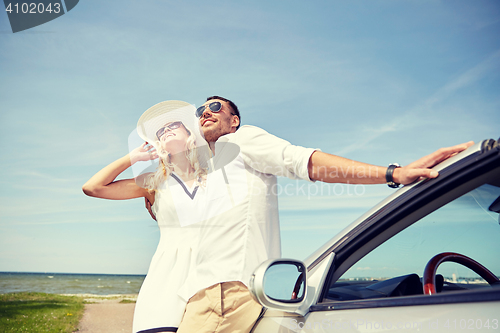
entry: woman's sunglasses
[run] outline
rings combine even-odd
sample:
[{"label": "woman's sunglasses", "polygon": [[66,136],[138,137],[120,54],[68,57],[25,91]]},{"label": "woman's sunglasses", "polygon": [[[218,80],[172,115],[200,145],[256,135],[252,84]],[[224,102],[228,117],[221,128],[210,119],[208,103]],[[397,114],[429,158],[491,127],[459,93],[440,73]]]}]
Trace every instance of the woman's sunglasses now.
[{"label": "woman's sunglasses", "polygon": [[[211,112],[219,112],[221,109],[222,108],[222,104],[219,102],[213,102],[209,104],[208,107]],[[207,106],[205,105],[198,107],[195,114],[198,118],[202,116]]]},{"label": "woman's sunglasses", "polygon": [[174,130],[178,128],[182,125],[182,122],[178,121],[176,121],[164,126],[164,127],[161,128],[155,133],[159,141],[161,137],[162,136],[167,132]]}]

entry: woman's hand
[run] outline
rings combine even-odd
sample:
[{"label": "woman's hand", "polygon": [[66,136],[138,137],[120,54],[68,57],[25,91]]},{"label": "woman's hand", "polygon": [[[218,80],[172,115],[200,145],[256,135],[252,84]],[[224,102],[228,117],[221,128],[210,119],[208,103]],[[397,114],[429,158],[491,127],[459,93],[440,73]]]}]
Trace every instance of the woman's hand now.
[{"label": "woman's hand", "polygon": [[153,147],[146,142],[139,147],[133,150],[128,154],[106,166],[89,179],[82,187],[85,194],[94,197],[117,200],[129,199],[141,197],[146,197],[150,202],[154,202],[154,194],[143,188],[137,185],[135,179],[125,179],[116,181],[115,178],[137,161],[146,161],[158,158],[156,151]]},{"label": "woman's hand", "polygon": [[141,146],[136,148],[126,155],[109,164],[94,175],[84,184],[82,188],[84,193],[89,196],[98,198],[118,200],[129,199],[143,197],[148,198],[149,202],[154,202],[154,195],[144,188],[138,186],[133,178],[129,179],[115,180],[117,176],[127,169],[136,162],[141,161],[149,161],[159,157],[154,147],[145,142]]},{"label": "woman's hand", "polygon": [[136,148],[129,153],[131,164],[133,164],[139,161],[147,161],[157,159],[158,157],[156,150],[152,145],[148,144],[148,142],[145,142],[140,146]]}]

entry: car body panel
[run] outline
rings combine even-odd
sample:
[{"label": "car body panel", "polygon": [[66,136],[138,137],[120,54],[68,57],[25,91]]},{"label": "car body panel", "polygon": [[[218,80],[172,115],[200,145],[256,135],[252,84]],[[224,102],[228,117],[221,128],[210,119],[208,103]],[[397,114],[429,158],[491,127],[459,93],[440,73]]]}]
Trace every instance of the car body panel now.
[{"label": "car body panel", "polygon": [[[362,308],[343,310],[339,310],[332,304],[326,304],[323,311],[313,311],[304,316],[269,310],[256,326],[254,333],[268,333],[273,332],[286,333],[299,332],[303,333],[338,332],[393,332],[405,331],[414,332],[454,332],[458,330],[473,330],[477,331],[481,329],[495,331],[500,330],[500,301],[489,301],[471,302],[450,303],[443,307],[441,304],[426,305],[400,306],[395,305],[391,306],[373,307],[368,309]],[[424,298],[427,296],[420,296],[415,298]]]},{"label": "car body panel", "polygon": [[[417,332],[452,332],[462,329],[481,329],[488,320],[492,329],[494,325],[498,331],[498,324],[500,309],[500,302],[489,303],[485,302],[478,303],[464,303],[450,304],[445,307],[438,305],[428,305],[404,307],[357,309],[338,311],[333,311],[312,312],[302,324],[293,320],[284,322],[289,328],[304,327],[295,332],[354,332],[412,331]],[[474,307],[474,315],[470,311],[470,307]]]}]

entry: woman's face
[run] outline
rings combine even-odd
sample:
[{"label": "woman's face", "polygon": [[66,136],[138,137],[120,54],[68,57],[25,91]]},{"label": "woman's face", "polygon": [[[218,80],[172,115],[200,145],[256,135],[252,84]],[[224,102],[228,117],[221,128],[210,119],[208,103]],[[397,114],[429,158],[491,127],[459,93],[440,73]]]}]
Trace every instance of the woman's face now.
[{"label": "woman's face", "polygon": [[161,147],[165,150],[171,154],[176,154],[182,152],[186,150],[186,144],[189,134],[181,121],[167,123],[163,128],[162,128],[157,132],[157,136],[160,142]]}]

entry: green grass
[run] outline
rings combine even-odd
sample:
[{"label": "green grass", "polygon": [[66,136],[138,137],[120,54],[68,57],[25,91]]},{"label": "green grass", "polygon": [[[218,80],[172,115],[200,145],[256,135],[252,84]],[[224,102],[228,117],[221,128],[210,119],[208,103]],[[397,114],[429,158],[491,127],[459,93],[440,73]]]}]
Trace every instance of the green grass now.
[{"label": "green grass", "polygon": [[77,327],[84,310],[83,299],[79,297],[40,293],[23,292],[23,293],[0,294],[0,332],[4,333],[15,332],[62,332],[69,333],[77,331]]}]

